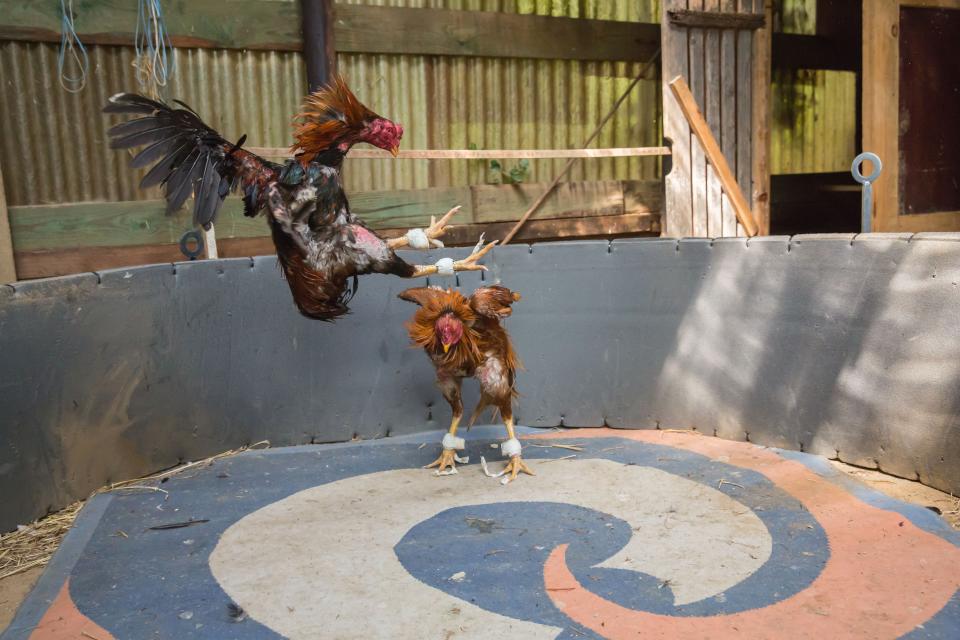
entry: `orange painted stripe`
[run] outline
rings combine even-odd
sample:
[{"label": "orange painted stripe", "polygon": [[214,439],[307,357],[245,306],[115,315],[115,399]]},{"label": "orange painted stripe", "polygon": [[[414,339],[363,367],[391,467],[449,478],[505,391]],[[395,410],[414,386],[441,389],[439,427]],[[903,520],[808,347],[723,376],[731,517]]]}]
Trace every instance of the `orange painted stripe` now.
[{"label": "orange painted stripe", "polygon": [[56,598],[47,610],[38,625],[29,636],[30,640],[88,640],[92,638],[99,640],[115,640],[112,635],[87,617],[77,608],[69,594],[69,577],[64,583]]},{"label": "orange painted stripe", "polygon": [[[897,638],[925,622],[947,604],[960,585],[960,551],[954,545],[913,525],[905,516],[868,505],[800,463],[782,458],[771,451],[709,437],[653,431],[612,431],[608,429],[579,429],[576,437],[618,437],[679,448],[714,458],[727,455],[730,464],[758,471],[795,498],[816,518],[827,534],[831,555],[822,573],[808,588],[782,601],[757,609],[728,615],[677,617],[632,610],[599,597],[581,585],[566,566],[566,544],[552,550],[544,569],[544,580],[548,595],[559,609],[578,623],[611,640],[645,638],[809,638],[837,640],[849,638]],[[570,433],[546,434],[535,438],[571,438]]]}]

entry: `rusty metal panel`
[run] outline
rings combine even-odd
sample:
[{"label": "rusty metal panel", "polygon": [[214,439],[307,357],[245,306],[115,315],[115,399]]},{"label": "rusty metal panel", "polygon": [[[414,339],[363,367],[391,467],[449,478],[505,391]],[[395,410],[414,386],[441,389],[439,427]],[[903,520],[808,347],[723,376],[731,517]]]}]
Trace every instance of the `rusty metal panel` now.
[{"label": "rusty metal panel", "polygon": [[847,171],[856,152],[856,78],[853,72],[801,70],[774,70],[772,80],[771,170],[773,174],[787,174]]},{"label": "rusty metal panel", "polygon": [[[406,128],[404,148],[578,148],[643,65],[633,63],[357,54],[339,54],[338,65],[362,99],[376,111],[400,121]],[[456,186],[493,182],[504,177],[491,169],[489,161],[427,161],[349,160],[344,171],[347,189],[356,191]],[[641,22],[658,22],[659,2],[650,0],[644,2],[584,0],[349,0],[343,3],[462,10],[493,11],[566,17]],[[661,137],[659,84],[652,74],[651,80],[640,83],[595,143],[599,147],[659,145]],[[570,174],[570,180],[655,179],[660,175],[659,158],[594,159],[577,163]],[[565,164],[563,160],[532,160],[526,182],[548,181]],[[499,161],[504,172],[517,166],[517,161]]]},{"label": "rusty metal panel", "polygon": [[[109,201],[158,198],[157,191],[141,191],[136,187],[142,174],[128,169],[124,154],[109,149],[105,133],[112,122],[100,112],[108,97],[120,91],[136,91],[133,48],[112,46],[89,46],[90,66],[86,87],[80,93],[69,93],[61,88],[57,78],[57,46],[51,44],[0,41],[0,126],[4,133],[0,138],[0,162],[4,175],[9,206],[102,200]],[[290,120],[306,88],[305,73],[300,54],[288,52],[177,49],[175,74],[160,95],[165,98],[176,97],[188,103],[211,125],[231,139],[248,132],[250,140],[266,146],[284,146],[290,143]]]}]

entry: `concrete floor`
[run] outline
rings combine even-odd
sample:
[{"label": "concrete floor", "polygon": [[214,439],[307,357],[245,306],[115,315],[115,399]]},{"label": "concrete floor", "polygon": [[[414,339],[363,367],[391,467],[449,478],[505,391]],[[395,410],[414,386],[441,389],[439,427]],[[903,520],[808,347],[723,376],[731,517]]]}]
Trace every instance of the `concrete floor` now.
[{"label": "concrete floor", "polygon": [[[440,638],[486,638],[506,633],[527,639],[682,637],[960,638],[960,536],[930,510],[891,499],[850,479],[821,458],[684,433],[596,429],[559,432],[526,432],[524,456],[538,475],[504,486],[480,471],[479,456],[500,468],[499,452],[489,447],[503,430],[479,427],[467,436],[469,461],[455,476],[437,477],[419,467],[437,457],[439,432],[377,441],[248,452],[155,486],[163,491],[135,490],[97,496],[84,508],[75,527],[2,638]],[[580,445],[582,452],[549,446],[558,443]],[[244,609],[239,621],[229,613],[232,603]],[[150,529],[190,521],[189,527]]]}]

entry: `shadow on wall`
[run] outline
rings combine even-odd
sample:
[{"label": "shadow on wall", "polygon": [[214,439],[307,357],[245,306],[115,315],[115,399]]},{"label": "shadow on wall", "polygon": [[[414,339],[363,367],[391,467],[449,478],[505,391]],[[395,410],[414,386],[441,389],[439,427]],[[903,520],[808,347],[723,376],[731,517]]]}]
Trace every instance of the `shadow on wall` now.
[{"label": "shadow on wall", "polygon": [[811,452],[955,490],[958,469],[948,461],[960,455],[957,439],[960,378],[955,342],[959,271],[956,264],[957,243],[876,235],[780,238],[716,242],[709,278],[686,316],[678,319],[678,339],[656,382],[664,426],[693,427],[722,437]]},{"label": "shadow on wall", "polygon": [[[530,426],[610,426],[624,428],[695,428],[707,434],[817,453],[919,480],[946,491],[959,492],[960,345],[956,340],[960,303],[960,236],[918,234],[914,238],[882,235],[702,240],[641,239],[510,246],[496,250],[487,273],[462,274],[455,280],[429,283],[471,289],[498,279],[524,295],[507,324],[526,368],[519,378],[518,420]],[[434,385],[434,370],[422,353],[409,347],[403,324],[415,309],[395,296],[404,288],[421,284],[387,276],[364,277],[350,316],[330,326],[297,315],[272,256],[122,269],[0,287],[0,408],[0,496],[0,531],[86,496],[100,486],[266,439],[275,446],[379,437],[447,427],[451,413]],[[465,406],[476,403],[476,384],[466,384]],[[440,255],[420,255],[415,262],[434,262]],[[469,249],[445,250],[456,258]]]}]

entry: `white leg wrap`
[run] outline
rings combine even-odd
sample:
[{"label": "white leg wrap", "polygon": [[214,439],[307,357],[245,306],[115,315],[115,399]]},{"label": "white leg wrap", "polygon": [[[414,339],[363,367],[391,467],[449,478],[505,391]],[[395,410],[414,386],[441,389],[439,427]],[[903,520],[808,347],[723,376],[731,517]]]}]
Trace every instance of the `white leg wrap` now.
[{"label": "white leg wrap", "polygon": [[442,439],[442,447],[446,450],[463,450],[465,447],[465,442],[464,438],[454,436],[447,432]]},{"label": "white leg wrap", "polygon": [[455,273],[454,266],[454,262],[452,258],[446,257],[438,260],[435,264],[438,275],[445,276],[453,276]]},{"label": "white leg wrap", "polygon": [[405,235],[408,244],[410,248],[420,250],[430,249],[431,243],[424,230],[419,228],[412,228]]},{"label": "white leg wrap", "polygon": [[500,444],[501,453],[503,457],[514,457],[520,455],[522,450],[521,443],[516,438],[512,438]]}]

